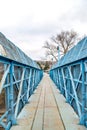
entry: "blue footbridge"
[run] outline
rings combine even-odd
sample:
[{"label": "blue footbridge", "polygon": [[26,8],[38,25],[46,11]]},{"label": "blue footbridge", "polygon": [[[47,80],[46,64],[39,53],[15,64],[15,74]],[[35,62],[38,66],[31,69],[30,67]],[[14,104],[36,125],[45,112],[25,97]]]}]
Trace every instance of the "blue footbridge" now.
[{"label": "blue footbridge", "polygon": [[49,74],[43,72],[35,61],[34,61],[29,57],[10,41],[1,33],[0,34],[0,130],[87,130],[87,39],[86,37],[83,39],[62,57],[57,63],[53,65],[49,72]]}]

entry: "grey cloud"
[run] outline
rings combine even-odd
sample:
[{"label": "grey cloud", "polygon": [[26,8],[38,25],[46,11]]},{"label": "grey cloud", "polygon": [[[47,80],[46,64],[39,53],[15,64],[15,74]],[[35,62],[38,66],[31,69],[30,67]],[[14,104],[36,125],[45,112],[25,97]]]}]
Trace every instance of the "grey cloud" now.
[{"label": "grey cloud", "polygon": [[73,6],[74,7],[70,9],[70,11],[64,14],[60,17],[60,21],[65,21],[66,23],[71,22],[72,23],[76,21],[82,22],[83,23],[87,23],[87,10],[86,12],[87,8],[87,0],[80,0],[80,2],[78,4]]},{"label": "grey cloud", "polygon": [[52,33],[50,32],[54,32],[57,27],[57,24],[56,26],[53,22],[53,24],[49,23],[50,24],[46,23],[48,24],[40,25],[39,24],[36,26],[31,25],[33,26],[29,26],[27,23],[27,26],[23,26],[22,29],[20,26],[19,33],[20,33],[24,35],[28,34],[33,35],[37,35],[35,36],[40,35],[46,35]]}]

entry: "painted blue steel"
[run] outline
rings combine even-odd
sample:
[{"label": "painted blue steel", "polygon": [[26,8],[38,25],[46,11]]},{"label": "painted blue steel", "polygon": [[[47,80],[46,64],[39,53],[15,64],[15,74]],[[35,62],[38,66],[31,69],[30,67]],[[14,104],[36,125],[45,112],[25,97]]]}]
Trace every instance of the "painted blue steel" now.
[{"label": "painted blue steel", "polygon": [[50,71],[50,76],[52,80],[53,80],[57,87],[64,96],[66,98],[66,102],[68,102],[74,109],[78,115],[79,117],[79,122],[81,125],[85,125],[87,128],[87,94],[86,96],[87,92],[87,38],[85,38],[82,40],[73,48],[63,57],[60,60],[58,64],[58,62],[54,65],[52,67]]},{"label": "painted blue steel", "polygon": [[53,65],[51,69],[54,69],[58,67],[67,65],[68,64],[73,63],[77,61],[80,61],[80,59],[83,59],[87,57],[87,37],[86,37],[83,39],[75,46],[69,51],[66,53],[66,55],[61,58],[60,61]]},{"label": "painted blue steel", "polygon": [[85,125],[86,121],[85,123],[86,117],[87,112],[85,111],[86,105],[86,88],[84,83],[85,81],[85,68],[83,60],[81,65],[82,75],[82,114],[80,123],[84,125]]},{"label": "painted blue steel", "polygon": [[[39,68],[24,64],[20,63],[16,61],[14,61],[2,56],[0,56],[0,65],[1,63],[4,67],[4,73],[6,72],[8,67],[10,66],[9,70],[5,78],[5,81],[2,87],[2,88],[5,92],[6,98],[5,100],[6,104],[6,110],[4,114],[0,117],[0,124],[5,130],[9,130],[12,125],[16,124],[16,121],[17,117],[21,110],[27,102],[28,102],[29,98],[33,92],[36,88],[38,84],[42,78],[43,74],[42,70],[39,69]],[[25,70],[25,71],[23,79],[22,80],[23,72],[24,68]],[[16,108],[17,106],[17,102],[19,99],[18,108]],[[21,92],[20,90],[20,84],[22,83],[21,90]],[[17,110],[17,114],[15,117],[15,112]],[[20,97],[18,97],[20,91],[21,95],[20,93]],[[6,119],[6,121],[5,122],[2,120]],[[21,82],[23,81],[23,83]]]}]

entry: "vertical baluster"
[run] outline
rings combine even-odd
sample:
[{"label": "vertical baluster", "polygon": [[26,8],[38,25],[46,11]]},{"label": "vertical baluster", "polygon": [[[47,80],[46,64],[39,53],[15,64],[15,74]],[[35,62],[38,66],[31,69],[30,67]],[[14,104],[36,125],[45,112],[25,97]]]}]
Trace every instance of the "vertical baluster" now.
[{"label": "vertical baluster", "polygon": [[13,81],[13,72],[14,74],[13,70],[14,72],[14,67],[12,62],[11,61],[10,72],[10,88],[9,99],[10,109],[11,109],[9,114],[11,122],[12,122],[12,126],[14,124],[16,124],[16,120],[14,116],[14,94]]},{"label": "vertical baluster", "polygon": [[85,123],[86,114],[85,110],[86,104],[86,88],[84,82],[85,82],[84,77],[85,79],[84,74],[85,76],[85,70],[84,63],[83,60],[81,64],[82,78],[82,112],[80,120],[80,124],[85,125],[86,125],[87,125],[87,124],[85,124],[86,122]]}]

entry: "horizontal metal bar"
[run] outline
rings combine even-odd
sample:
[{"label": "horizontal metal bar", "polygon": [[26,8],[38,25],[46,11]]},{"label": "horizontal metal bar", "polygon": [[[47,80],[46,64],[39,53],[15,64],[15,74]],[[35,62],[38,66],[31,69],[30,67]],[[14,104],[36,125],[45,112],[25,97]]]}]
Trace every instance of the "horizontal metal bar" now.
[{"label": "horizontal metal bar", "polygon": [[18,66],[24,67],[31,68],[38,70],[42,70],[41,69],[34,67],[33,66],[24,64],[13,60],[5,57],[4,56],[0,56],[0,61],[1,63],[10,64],[12,61],[13,65]]}]

